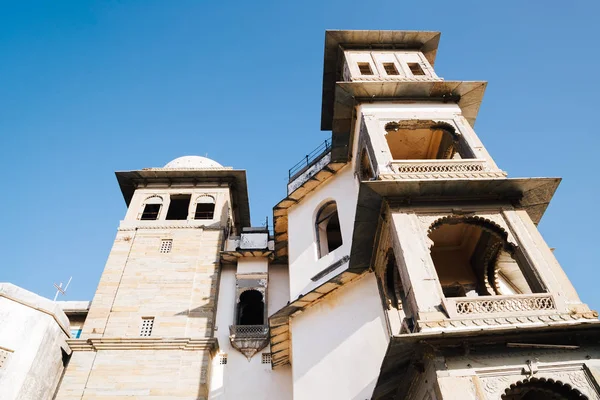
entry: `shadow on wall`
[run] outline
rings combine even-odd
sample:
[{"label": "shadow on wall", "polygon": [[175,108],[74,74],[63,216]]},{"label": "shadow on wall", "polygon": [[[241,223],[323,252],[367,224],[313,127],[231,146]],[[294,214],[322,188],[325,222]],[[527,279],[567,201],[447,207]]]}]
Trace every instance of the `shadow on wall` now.
[{"label": "shadow on wall", "polygon": [[[309,345],[311,351],[303,351],[301,357],[294,358],[294,383],[296,384],[306,377],[309,381],[305,385],[312,384],[324,371],[337,371],[338,382],[330,381],[331,385],[338,387],[342,385],[349,387],[357,384],[361,377],[370,380],[355,394],[348,398],[365,400],[370,398],[377,379],[389,339],[374,274],[370,273],[345,287],[336,291],[329,297],[297,317],[296,323],[292,322],[296,345]],[[355,366],[361,366],[373,374],[372,378],[367,377]],[[346,382],[338,381],[345,378]],[[297,330],[303,326],[302,331]]]}]

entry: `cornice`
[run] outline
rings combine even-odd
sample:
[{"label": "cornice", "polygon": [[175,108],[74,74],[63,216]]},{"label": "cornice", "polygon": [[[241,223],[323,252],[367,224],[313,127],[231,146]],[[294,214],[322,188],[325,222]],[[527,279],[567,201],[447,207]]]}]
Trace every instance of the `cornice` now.
[{"label": "cornice", "polygon": [[145,338],[137,337],[135,338],[102,338],[72,339],[66,340],[73,351],[90,351],[113,350],[184,350],[188,351],[207,350],[214,352],[218,351],[219,347],[217,338]]}]

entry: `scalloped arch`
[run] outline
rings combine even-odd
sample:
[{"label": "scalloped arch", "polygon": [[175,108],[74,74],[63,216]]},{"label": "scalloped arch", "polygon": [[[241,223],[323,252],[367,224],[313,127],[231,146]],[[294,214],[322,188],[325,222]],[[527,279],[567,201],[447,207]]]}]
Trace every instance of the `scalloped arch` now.
[{"label": "scalloped arch", "polygon": [[429,226],[426,233],[429,235],[435,230],[445,224],[456,224],[463,223],[475,225],[489,232],[499,236],[507,243],[509,243],[509,233],[501,226],[494,221],[490,220],[490,219],[478,216],[466,216],[448,215],[434,220]]},{"label": "scalloped arch", "polygon": [[510,385],[501,396],[501,400],[515,400],[523,398],[527,393],[533,390],[547,394],[549,400],[583,400],[589,398],[575,388],[570,385],[558,380],[542,378],[530,378],[522,380]]}]

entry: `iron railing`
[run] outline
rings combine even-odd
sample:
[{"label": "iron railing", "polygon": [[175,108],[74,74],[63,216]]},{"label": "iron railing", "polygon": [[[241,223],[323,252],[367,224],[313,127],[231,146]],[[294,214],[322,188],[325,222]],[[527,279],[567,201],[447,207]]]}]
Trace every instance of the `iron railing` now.
[{"label": "iron railing", "polygon": [[289,169],[289,180],[290,182],[295,178],[301,174],[318,161],[324,156],[331,151],[331,139],[327,139],[322,143],[315,149],[308,154],[299,162]]}]

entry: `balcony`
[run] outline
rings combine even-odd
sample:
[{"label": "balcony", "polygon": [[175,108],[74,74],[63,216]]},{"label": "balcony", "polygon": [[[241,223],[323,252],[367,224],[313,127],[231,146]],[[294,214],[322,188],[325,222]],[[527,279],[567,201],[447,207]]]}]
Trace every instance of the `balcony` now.
[{"label": "balcony", "polygon": [[531,315],[553,313],[557,311],[556,304],[551,294],[527,294],[525,295],[495,296],[485,296],[473,298],[446,298],[446,307],[450,318],[475,317],[485,316],[494,317],[521,317]]},{"label": "balcony", "polygon": [[379,175],[379,179],[384,180],[413,180],[436,179],[442,179],[505,178],[507,173],[500,171],[492,171],[487,164],[486,160],[480,159],[427,159],[425,160],[394,160],[389,163],[389,167],[393,173],[384,173]]},{"label": "balcony", "polygon": [[246,356],[248,360],[259,351],[266,347],[269,341],[269,325],[230,325],[230,342],[232,346]]}]

